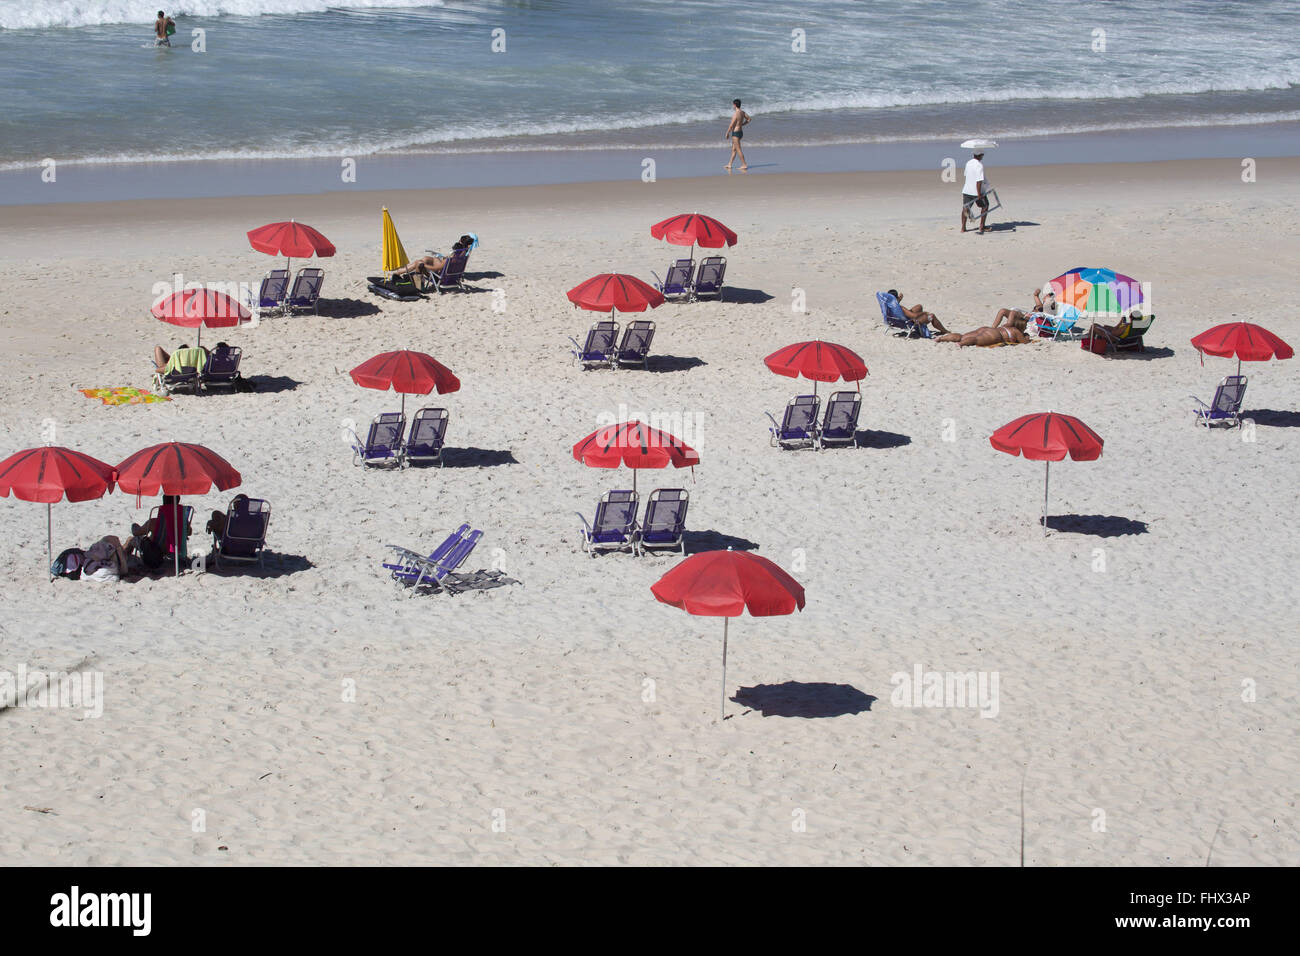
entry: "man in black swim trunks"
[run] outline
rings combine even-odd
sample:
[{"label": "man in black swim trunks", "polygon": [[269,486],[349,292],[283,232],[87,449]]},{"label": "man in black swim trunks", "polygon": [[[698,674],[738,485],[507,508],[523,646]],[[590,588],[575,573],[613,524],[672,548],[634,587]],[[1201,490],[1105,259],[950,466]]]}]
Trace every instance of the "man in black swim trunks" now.
[{"label": "man in black swim trunks", "polygon": [[738,156],[742,164],[740,168],[744,171],[748,169],[747,163],[740,144],[743,137],[743,127],[750,122],[751,117],[741,109],[741,100],[735,98],[732,102],[733,108],[733,115],[724,136],[724,140],[729,139],[731,144],[731,155],[725,167],[729,172],[732,168],[732,164]]}]

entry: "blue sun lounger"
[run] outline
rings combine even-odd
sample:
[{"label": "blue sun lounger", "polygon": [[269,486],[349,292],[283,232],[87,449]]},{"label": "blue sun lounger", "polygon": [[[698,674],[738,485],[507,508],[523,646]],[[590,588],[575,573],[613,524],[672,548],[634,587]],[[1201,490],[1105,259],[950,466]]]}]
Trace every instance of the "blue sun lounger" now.
[{"label": "blue sun lounger", "polygon": [[727,263],[726,258],[721,256],[710,256],[701,260],[696,277],[691,289],[691,300],[707,298],[721,299]]},{"label": "blue sun lounger", "polygon": [[443,269],[436,273],[430,273],[426,279],[427,285],[425,291],[436,289],[439,294],[450,289],[454,289],[458,291],[466,291],[463,284],[464,274],[467,266],[469,254],[468,250],[457,250],[449,256],[445,256]]},{"label": "blue sun lounger", "polygon": [[822,447],[856,445],[856,429],[861,407],[861,395],[855,391],[838,391],[831,395],[827,404],[825,416],[819,435],[819,442]]},{"label": "blue sun lounger", "polygon": [[480,530],[469,531],[469,524],[464,524],[427,557],[408,549],[393,545],[387,545],[398,554],[398,563],[384,563],[384,567],[390,571],[394,579],[411,588],[409,596],[413,596],[420,587],[428,586],[441,591],[443,579],[462,564],[475,547],[484,533]]},{"label": "blue sun lounger", "polygon": [[285,312],[303,312],[310,311],[317,314],[320,294],[323,284],[324,270],[313,267],[306,267],[299,270],[285,304]]},{"label": "blue sun lounger", "polygon": [[886,292],[877,292],[876,296],[883,318],[885,330],[897,335],[905,335],[910,337],[933,338],[934,334],[927,324],[919,324],[905,314],[897,298]]},{"label": "blue sun lounger", "polygon": [[647,549],[668,549],[677,550],[684,554],[684,527],[689,501],[688,491],[681,489],[655,489],[648,497],[644,523],[636,537],[638,549],[643,553]]},{"label": "blue sun lounger", "polygon": [[282,314],[286,309],[286,304],[289,282],[289,273],[287,269],[272,269],[266,274],[260,285],[256,301],[253,305],[254,309],[260,314]]},{"label": "blue sun lounger", "polygon": [[584,515],[578,515],[584,526],[580,531],[582,549],[594,556],[598,550],[636,550],[635,534],[637,529],[637,517],[639,498],[636,492],[627,490],[616,490],[605,493],[598,504],[593,521],[589,525]]},{"label": "blue sun lounger", "polygon": [[574,347],[571,352],[576,362],[581,362],[585,370],[601,366],[612,368],[614,364],[618,327],[617,323],[610,318],[592,324],[584,341],[581,345],[576,339],[569,337]]},{"label": "blue sun lounger", "polygon": [[223,561],[238,563],[255,563],[263,567],[263,551],[271,514],[270,504],[263,499],[253,499],[240,494],[234,498],[228,507],[225,525],[222,534],[216,538],[212,552],[215,566],[219,569]]},{"label": "blue sun lounger", "polygon": [[422,464],[435,463],[442,468],[442,454],[449,417],[448,410],[440,408],[421,408],[413,416],[409,435],[403,447],[403,455],[406,462]]},{"label": "blue sun lounger", "polygon": [[209,353],[207,361],[201,375],[201,383],[204,388],[210,388],[214,386],[226,386],[233,389],[239,376],[239,367],[242,355],[241,347],[225,345],[215,348]]},{"label": "blue sun lounger", "polygon": [[771,434],[770,442],[773,446],[788,449],[803,447],[816,448],[818,437],[818,421],[820,409],[820,398],[815,395],[802,395],[794,398],[787,405],[783,419],[779,424],[771,414],[767,414],[772,423],[769,429]]},{"label": "blue sun lounger", "polygon": [[650,347],[655,333],[655,322],[648,320],[634,320],[625,327],[615,355],[616,362],[621,367],[646,366]]},{"label": "blue sun lounger", "polygon": [[678,300],[689,299],[692,294],[692,284],[696,262],[692,259],[678,259],[670,266],[664,279],[660,279],[657,273],[652,270],[652,274],[655,278],[655,288],[663,294],[665,298]]},{"label": "blue sun lounger", "polygon": [[401,413],[382,413],[374,419],[370,426],[366,440],[363,444],[356,432],[352,432],[353,463],[374,466],[402,465],[403,457],[403,449],[402,440],[405,429],[406,419]]},{"label": "blue sun lounger", "polygon": [[1208,404],[1194,396],[1189,396],[1199,404],[1193,410],[1197,417],[1197,422],[1208,427],[1222,423],[1230,427],[1240,426],[1240,412],[1247,384],[1247,377],[1235,375],[1225,377],[1217,387],[1212,401]]}]

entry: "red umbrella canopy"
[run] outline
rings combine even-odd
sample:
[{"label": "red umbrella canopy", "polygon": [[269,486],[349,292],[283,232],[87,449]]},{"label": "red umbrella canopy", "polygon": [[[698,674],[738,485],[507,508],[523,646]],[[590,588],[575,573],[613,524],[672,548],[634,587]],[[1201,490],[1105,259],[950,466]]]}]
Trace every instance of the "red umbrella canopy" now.
[{"label": "red umbrella canopy", "polygon": [[392,389],[398,393],[411,394],[428,394],[435,390],[440,394],[458,391],[461,386],[459,379],[447,368],[425,353],[406,350],[399,350],[378,354],[350,371],[353,381],[363,387],[381,390]]},{"label": "red umbrella canopy", "polygon": [[1052,412],[1023,416],[997,430],[989,439],[993,447],[1014,456],[1023,454],[1025,458],[1033,460],[1060,461],[1068,455],[1075,461],[1089,461],[1098,459],[1102,455],[1103,440],[1091,428],[1075,417]]},{"label": "red umbrella canopy", "polygon": [[805,606],[804,588],[790,575],[770,560],[748,552],[726,551],[711,551],[694,554],[677,565],[650,588],[659,601],[701,616],[738,616],[747,610],[755,617],[788,614]]},{"label": "red umbrella canopy", "polygon": [[175,495],[203,495],[213,488],[223,491],[241,485],[241,476],[228,462],[202,445],[178,442],[167,442],[140,450],[122,461],[115,470],[116,481],[121,490],[141,496],[149,496],[161,493]]},{"label": "red umbrella canopy", "polygon": [[248,232],[247,236],[253,249],[271,255],[282,255],[293,258],[301,258],[313,256],[330,257],[335,255],[336,248],[326,237],[314,228],[292,221],[271,223]]},{"label": "red umbrella canopy", "polygon": [[1218,325],[1192,338],[1191,342],[1200,352],[1221,357],[1234,357],[1246,361],[1266,361],[1272,358],[1288,359],[1294,356],[1294,349],[1270,331],[1256,325],[1242,321]]},{"label": "red umbrella canopy", "polygon": [[66,498],[72,502],[85,501],[100,498],[114,488],[114,470],[112,466],[91,457],[64,447],[48,446],[18,452],[0,463],[0,496],[8,497],[10,493],[21,500],[51,504]]},{"label": "red umbrella canopy", "polygon": [[641,312],[649,308],[656,308],[664,303],[664,296],[650,285],[630,275],[614,273],[607,273],[590,278],[569,291],[566,296],[577,306],[591,311],[608,312],[615,310],[622,312]]},{"label": "red umbrella canopy", "polygon": [[678,468],[700,464],[699,454],[675,436],[637,421],[607,425],[573,445],[573,458],[591,467],[616,468],[623,464],[633,469],[650,468],[658,469],[671,465]]},{"label": "red umbrella canopy", "polygon": [[848,382],[861,381],[868,373],[864,360],[855,352],[841,345],[818,341],[810,341],[790,345],[775,352],[763,360],[774,373],[790,377],[802,376],[813,381],[830,382],[841,380]]},{"label": "red umbrella canopy", "polygon": [[155,304],[150,311],[156,318],[173,325],[191,328],[202,326],[213,328],[235,327],[252,319],[250,311],[239,302],[224,293],[200,288],[196,288],[174,293]]},{"label": "red umbrella canopy", "polygon": [[705,215],[694,213],[673,216],[652,226],[650,231],[653,238],[664,239],[671,244],[682,245],[697,245],[707,248],[719,248],[723,246],[734,246],[738,240],[737,234],[717,220]]}]

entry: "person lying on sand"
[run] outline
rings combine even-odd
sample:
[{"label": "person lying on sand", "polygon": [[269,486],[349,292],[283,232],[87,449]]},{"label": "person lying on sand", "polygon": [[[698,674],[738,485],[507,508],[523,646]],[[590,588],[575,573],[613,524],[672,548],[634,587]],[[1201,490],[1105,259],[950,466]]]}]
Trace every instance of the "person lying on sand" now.
[{"label": "person lying on sand", "polygon": [[1004,321],[1021,331],[1025,331],[1028,323],[1036,316],[1051,316],[1056,314],[1057,305],[1053,291],[1049,292],[1045,298],[1040,296],[1041,290],[1036,288],[1033,292],[1034,306],[1027,311],[1006,308],[999,310],[995,317],[993,328],[1001,326]]},{"label": "person lying on sand", "polygon": [[887,292],[896,299],[903,314],[916,323],[923,326],[929,325],[942,334],[950,333],[942,324],[933,313],[925,311],[922,305],[918,303],[910,307],[903,306],[901,294],[896,290],[892,289]]},{"label": "person lying on sand", "polygon": [[977,346],[989,346],[1001,344],[1022,344],[1031,340],[1021,329],[1008,325],[999,327],[985,326],[966,333],[950,333],[936,337],[935,342],[956,342],[960,347]]}]

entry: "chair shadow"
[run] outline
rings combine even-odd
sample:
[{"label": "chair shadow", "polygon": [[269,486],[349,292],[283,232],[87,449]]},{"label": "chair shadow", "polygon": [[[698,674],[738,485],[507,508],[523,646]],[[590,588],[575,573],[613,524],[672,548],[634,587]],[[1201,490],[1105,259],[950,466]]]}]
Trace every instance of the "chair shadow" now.
[{"label": "chair shadow", "polygon": [[760,304],[773,300],[774,296],[760,290],[748,289],[730,286],[724,284],[721,295],[718,300],[722,302],[744,304]]},{"label": "chair shadow", "polygon": [[1243,411],[1240,416],[1243,420],[1251,420],[1257,425],[1263,425],[1273,427],[1300,427],[1300,412],[1287,410],[1257,409],[1248,412]]},{"label": "chair shadow", "polygon": [[464,280],[469,281],[476,281],[500,278],[506,277],[504,273],[497,271],[471,272],[466,271],[463,275]]},{"label": "chair shadow", "polygon": [[709,364],[698,357],[689,356],[653,355],[648,357],[645,370],[652,372],[661,373],[683,371]]},{"label": "chair shadow", "polygon": [[1085,534],[1104,538],[1148,533],[1148,523],[1133,519],[1110,515],[1052,515],[1047,518],[1047,528],[1061,532]]},{"label": "chair shadow", "polygon": [[858,430],[855,435],[856,447],[881,448],[880,449],[901,447],[911,444],[910,436],[885,431],[867,430]]},{"label": "chair shadow", "polygon": [[741,687],[731,700],[758,712],[764,717],[830,718],[868,712],[877,698],[846,684],[788,681],[781,684]]},{"label": "chair shadow", "polygon": [[1008,231],[1013,232],[1019,227],[1032,227],[1039,226],[1040,223],[1029,221],[1007,221],[987,225],[986,231],[991,232],[999,232]]},{"label": "chair shadow", "polygon": [[248,381],[255,386],[255,391],[259,393],[276,393],[294,390],[302,383],[286,376],[264,376],[257,375],[248,377]]},{"label": "chair shadow", "polygon": [[226,562],[219,569],[210,562],[205,573],[223,577],[246,576],[268,579],[276,579],[311,569],[315,566],[310,560],[303,556],[275,552],[269,549],[263,549],[263,564]]},{"label": "chair shadow", "polygon": [[442,454],[444,467],[458,468],[481,467],[491,467],[519,463],[509,449],[485,449],[474,447],[445,447]]},{"label": "chair shadow", "polygon": [[323,317],[342,318],[352,318],[379,315],[383,311],[373,302],[356,299],[323,299],[319,301],[318,313]]},{"label": "chair shadow", "polygon": [[757,543],[744,538],[725,534],[714,530],[706,531],[686,531],[683,535],[684,552],[688,555],[700,552],[731,549],[738,551],[750,551],[760,548]]},{"label": "chair shadow", "polygon": [[1172,357],[1176,353],[1170,347],[1146,346],[1143,350],[1131,349],[1112,352],[1108,357],[1115,358],[1130,358],[1147,361]]}]

